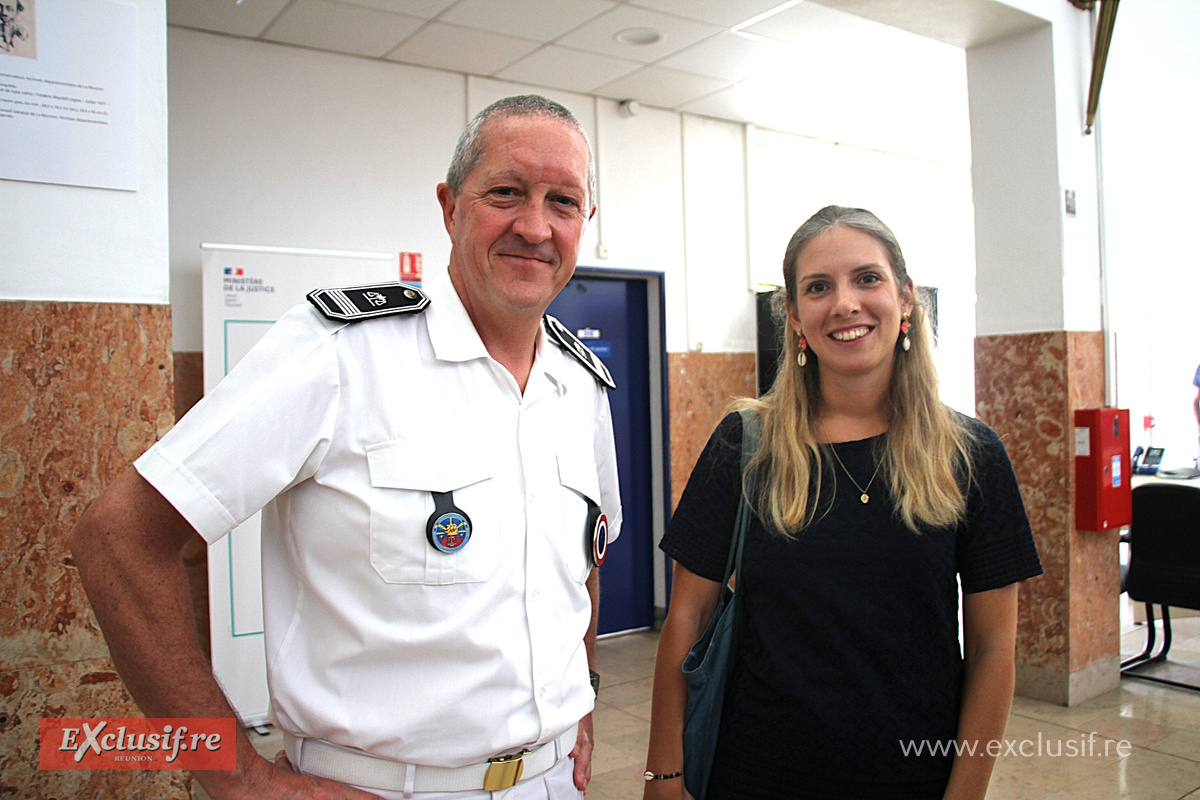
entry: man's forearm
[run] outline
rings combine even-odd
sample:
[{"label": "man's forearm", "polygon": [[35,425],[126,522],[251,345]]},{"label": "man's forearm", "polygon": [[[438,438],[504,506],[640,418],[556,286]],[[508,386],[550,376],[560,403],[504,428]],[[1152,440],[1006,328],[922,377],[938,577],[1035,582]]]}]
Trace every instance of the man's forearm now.
[{"label": "man's forearm", "polygon": [[[180,554],[183,544],[195,531],[131,469],[89,508],[71,534],[70,545],[81,579],[109,647],[114,664],[135,701],[148,717],[202,717],[237,718],[214,676],[197,638],[188,583]],[[239,771],[248,771],[259,758],[239,725],[237,747]],[[207,786],[237,778],[237,773],[205,773],[200,779]]]},{"label": "man's forearm", "polygon": [[590,669],[595,669],[595,647],[598,630],[598,621],[600,601],[600,581],[598,568],[593,568],[586,582],[586,586],[591,600],[591,618],[584,640],[588,663]]},{"label": "man's forearm", "polygon": [[[90,507],[71,534],[70,545],[79,573],[118,670],[140,707],[150,716],[229,716],[233,712],[216,683],[201,650],[195,628],[189,589],[180,554],[183,544],[193,532],[172,509],[170,515],[145,496],[140,477],[131,472],[120,477],[112,489]],[[129,533],[130,526],[144,526],[145,533]]]}]

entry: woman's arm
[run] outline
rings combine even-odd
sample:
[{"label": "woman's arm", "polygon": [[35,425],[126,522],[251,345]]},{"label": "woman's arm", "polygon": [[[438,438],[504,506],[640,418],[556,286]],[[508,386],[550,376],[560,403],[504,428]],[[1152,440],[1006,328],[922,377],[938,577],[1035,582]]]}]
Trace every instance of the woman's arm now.
[{"label": "woman's arm", "polygon": [[[719,583],[699,576],[677,563],[674,567],[670,609],[661,631],[655,668],[651,716],[651,726],[646,769],[656,774],[671,774],[683,770],[683,737],[684,717],[687,701],[687,689],[682,670],[682,663],[693,644],[701,637],[718,601],[721,587]],[[682,777],[666,780],[646,781],[643,800],[675,800],[686,797]]]},{"label": "woman's arm", "polygon": [[1017,583],[999,589],[964,595],[963,607],[964,637],[964,684],[957,739],[962,752],[955,759],[944,800],[981,800],[985,798],[999,744],[988,744],[1002,741],[1010,710],[1015,682],[1015,646],[1017,622]]}]

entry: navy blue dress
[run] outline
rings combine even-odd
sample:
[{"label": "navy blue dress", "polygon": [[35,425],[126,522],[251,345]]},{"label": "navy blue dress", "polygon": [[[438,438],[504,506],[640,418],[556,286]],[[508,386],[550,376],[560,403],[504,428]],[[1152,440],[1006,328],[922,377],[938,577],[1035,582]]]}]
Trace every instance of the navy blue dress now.
[{"label": "navy blue dress", "polygon": [[[837,463],[827,464],[816,520],[792,540],[769,532],[755,516],[748,532],[739,584],[746,616],[742,644],[732,673],[709,790],[711,800],[941,798],[949,776],[958,721],[963,668],[958,636],[959,580],[965,593],[988,591],[1041,574],[1041,568],[1010,462],[995,432],[975,419],[957,417],[977,438],[966,518],[956,527],[914,532],[897,523],[884,476],[875,478],[867,505]],[[741,419],[736,413],[722,420],[698,461],[660,547],[695,574],[717,581],[722,577],[740,490]],[[868,485],[882,437],[834,445],[838,456],[860,487]]]}]

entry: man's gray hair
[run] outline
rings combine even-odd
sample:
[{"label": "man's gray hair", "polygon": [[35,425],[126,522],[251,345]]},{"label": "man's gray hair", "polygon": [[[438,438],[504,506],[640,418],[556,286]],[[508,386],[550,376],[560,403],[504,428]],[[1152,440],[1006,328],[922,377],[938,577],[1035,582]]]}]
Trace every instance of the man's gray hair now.
[{"label": "man's gray hair", "polygon": [[587,196],[585,205],[589,207],[594,202],[596,187],[595,164],[587,134],[573,114],[564,106],[543,96],[530,94],[503,98],[486,107],[473,118],[459,138],[445,181],[457,198],[460,194],[466,178],[484,156],[484,145],[482,130],[485,124],[494,119],[524,116],[539,116],[558,120],[566,123],[578,131],[584,140],[588,153]]}]

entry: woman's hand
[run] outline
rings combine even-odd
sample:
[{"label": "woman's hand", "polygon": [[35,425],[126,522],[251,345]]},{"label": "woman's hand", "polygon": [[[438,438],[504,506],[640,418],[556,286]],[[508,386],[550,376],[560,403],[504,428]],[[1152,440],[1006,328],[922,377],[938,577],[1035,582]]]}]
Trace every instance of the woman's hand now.
[{"label": "woman's hand", "polygon": [[[674,570],[670,611],[661,631],[656,659],[647,768],[660,774],[668,774],[682,769],[684,716],[687,702],[687,686],[682,670],[683,661],[692,646],[702,635],[719,599],[721,583],[698,576],[676,562]],[[647,781],[642,794],[645,800],[683,800],[688,797],[682,777]]]},{"label": "woman's hand", "polygon": [[643,795],[643,800],[692,800],[691,796],[685,789],[683,777],[665,780],[646,780]]}]

